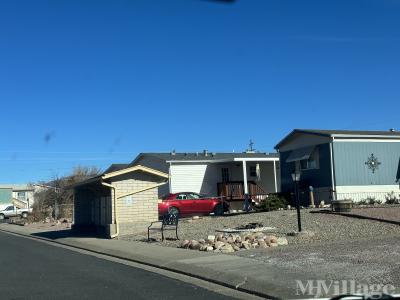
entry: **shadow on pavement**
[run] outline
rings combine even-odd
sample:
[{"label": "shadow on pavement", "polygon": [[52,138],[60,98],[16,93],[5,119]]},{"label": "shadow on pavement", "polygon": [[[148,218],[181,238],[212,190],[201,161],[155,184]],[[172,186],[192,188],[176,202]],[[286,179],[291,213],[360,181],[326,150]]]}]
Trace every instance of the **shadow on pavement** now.
[{"label": "shadow on pavement", "polygon": [[101,238],[105,239],[104,235],[97,234],[92,232],[78,232],[71,229],[68,229],[64,230],[60,230],[43,232],[33,233],[30,235],[54,240],[65,238],[74,237],[72,238],[80,237],[85,238],[90,237]]}]

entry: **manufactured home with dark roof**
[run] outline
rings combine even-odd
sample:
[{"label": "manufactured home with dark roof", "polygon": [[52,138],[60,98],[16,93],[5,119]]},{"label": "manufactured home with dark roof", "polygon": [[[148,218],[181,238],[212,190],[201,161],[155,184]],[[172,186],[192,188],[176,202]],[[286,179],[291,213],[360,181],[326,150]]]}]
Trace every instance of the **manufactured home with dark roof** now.
[{"label": "manufactured home with dark roof", "polygon": [[169,181],[168,185],[159,188],[160,196],[169,192],[174,193],[189,191],[210,196],[223,196],[229,201],[239,201],[241,206],[246,194],[253,200],[258,199],[265,198],[268,193],[276,193],[280,191],[279,172],[279,160],[278,153],[261,153],[257,152],[229,153],[217,153],[204,150],[203,152],[189,153],[178,153],[174,152],[168,153],[141,153],[130,165],[141,165],[156,169],[169,174]]},{"label": "manufactured home with dark roof", "polygon": [[368,198],[377,198],[384,201],[386,193],[393,192],[398,195],[399,191],[400,167],[400,132],[392,131],[363,131],[295,129],[276,145],[280,157],[281,171],[281,186],[282,192],[292,192],[294,186],[291,175],[295,171],[301,172],[301,178],[300,183],[303,197],[307,198],[310,185],[314,190],[318,200],[330,201],[335,198],[339,199],[350,198],[356,201]]}]

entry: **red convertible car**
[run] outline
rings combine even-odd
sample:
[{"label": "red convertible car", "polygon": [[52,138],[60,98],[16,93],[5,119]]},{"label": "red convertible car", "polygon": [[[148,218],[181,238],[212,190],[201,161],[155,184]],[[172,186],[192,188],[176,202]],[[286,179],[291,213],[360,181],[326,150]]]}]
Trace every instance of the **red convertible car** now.
[{"label": "red convertible car", "polygon": [[162,198],[162,202],[159,202],[158,207],[159,214],[160,216],[164,215],[168,213],[172,214],[187,215],[191,215],[208,214],[213,213],[216,215],[223,215],[224,212],[229,210],[229,204],[225,201],[220,198],[214,198],[206,197],[196,193],[188,192],[183,192],[179,193],[169,194]]}]

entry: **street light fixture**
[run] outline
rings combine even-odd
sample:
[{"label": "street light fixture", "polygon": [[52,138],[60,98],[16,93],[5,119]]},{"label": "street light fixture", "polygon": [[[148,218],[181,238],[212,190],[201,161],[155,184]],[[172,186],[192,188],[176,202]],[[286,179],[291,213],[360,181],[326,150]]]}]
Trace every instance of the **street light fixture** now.
[{"label": "street light fixture", "polygon": [[301,173],[296,171],[291,174],[292,175],[292,179],[295,184],[295,189],[296,205],[297,213],[298,231],[300,232],[302,231],[301,222],[300,207],[299,190],[298,185],[301,177]]}]

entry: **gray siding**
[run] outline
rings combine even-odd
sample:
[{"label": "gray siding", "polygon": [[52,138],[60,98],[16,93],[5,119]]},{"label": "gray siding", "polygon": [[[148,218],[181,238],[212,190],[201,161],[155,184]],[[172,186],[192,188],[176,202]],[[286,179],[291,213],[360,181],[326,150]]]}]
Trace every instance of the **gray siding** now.
[{"label": "gray siding", "polygon": [[[322,144],[315,146],[319,148],[319,169],[302,170],[300,184],[302,188],[307,188],[312,185],[315,188],[331,187],[331,173],[330,158],[329,143],[325,143],[327,144]],[[292,191],[294,186],[291,175],[295,168],[295,162],[286,163],[286,159],[287,159],[291,152],[292,151],[287,151],[283,152],[280,152],[281,178],[281,186],[282,192],[287,192]]]},{"label": "gray siding", "polygon": [[[336,186],[342,186],[365,185],[392,185],[396,184],[396,175],[398,174],[400,154],[400,143],[394,142],[334,142],[333,145],[335,168]],[[365,164],[365,163],[372,152],[381,164],[374,174]]]}]

